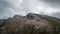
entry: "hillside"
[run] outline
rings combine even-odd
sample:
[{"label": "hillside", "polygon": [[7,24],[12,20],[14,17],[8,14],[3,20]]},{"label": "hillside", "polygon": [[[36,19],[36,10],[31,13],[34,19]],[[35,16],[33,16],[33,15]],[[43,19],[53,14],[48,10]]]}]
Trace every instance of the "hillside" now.
[{"label": "hillside", "polygon": [[25,16],[15,15],[14,17],[6,19],[4,22],[3,26],[0,28],[0,34],[60,34],[60,19],[53,17],[45,15],[38,14],[32,13],[30,13]]}]

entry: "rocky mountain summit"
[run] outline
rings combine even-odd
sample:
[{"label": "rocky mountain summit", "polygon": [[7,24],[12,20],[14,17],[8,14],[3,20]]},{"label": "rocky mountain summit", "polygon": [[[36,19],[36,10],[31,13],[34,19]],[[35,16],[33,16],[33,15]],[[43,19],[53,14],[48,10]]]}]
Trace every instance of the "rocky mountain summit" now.
[{"label": "rocky mountain summit", "polygon": [[45,15],[38,14],[32,13],[30,13],[25,16],[15,15],[14,17],[6,19],[4,22],[5,23],[4,26],[3,25],[0,29],[0,34],[60,34],[60,19],[53,17]]}]

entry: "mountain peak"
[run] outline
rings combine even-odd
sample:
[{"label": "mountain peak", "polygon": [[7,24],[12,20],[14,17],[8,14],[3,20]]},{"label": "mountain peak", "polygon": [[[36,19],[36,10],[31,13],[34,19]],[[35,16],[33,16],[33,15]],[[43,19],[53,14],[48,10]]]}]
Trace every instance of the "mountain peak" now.
[{"label": "mountain peak", "polygon": [[[15,15],[14,17],[10,18],[5,21],[6,22],[3,27],[0,28],[1,32],[1,34],[9,34],[7,33],[12,34],[58,34],[56,33],[60,34],[60,32],[57,32],[60,31],[60,19],[53,17],[45,15],[38,14],[32,13],[30,13],[25,16]],[[56,31],[56,30],[57,30],[58,31]]]}]

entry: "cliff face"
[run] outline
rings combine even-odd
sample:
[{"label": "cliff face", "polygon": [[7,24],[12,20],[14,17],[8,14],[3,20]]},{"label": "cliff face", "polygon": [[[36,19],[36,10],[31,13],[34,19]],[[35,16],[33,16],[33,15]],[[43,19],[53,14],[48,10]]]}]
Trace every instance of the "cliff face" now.
[{"label": "cliff face", "polygon": [[4,26],[0,28],[1,31],[0,32],[2,34],[60,34],[60,19],[53,17],[48,16],[46,15],[42,15],[31,13],[27,14],[26,16],[22,16],[16,15],[12,18],[10,18],[5,21],[7,23],[5,24],[4,25]]}]

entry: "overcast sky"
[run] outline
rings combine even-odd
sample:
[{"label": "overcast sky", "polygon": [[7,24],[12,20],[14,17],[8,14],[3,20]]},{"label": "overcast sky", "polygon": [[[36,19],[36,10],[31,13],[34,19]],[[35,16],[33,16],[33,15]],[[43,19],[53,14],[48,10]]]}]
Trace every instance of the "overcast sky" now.
[{"label": "overcast sky", "polygon": [[16,15],[16,14],[21,15],[26,15],[27,13],[31,13],[44,14],[53,16],[60,17],[60,0],[0,0],[0,19],[4,18],[8,18],[8,17]]}]

